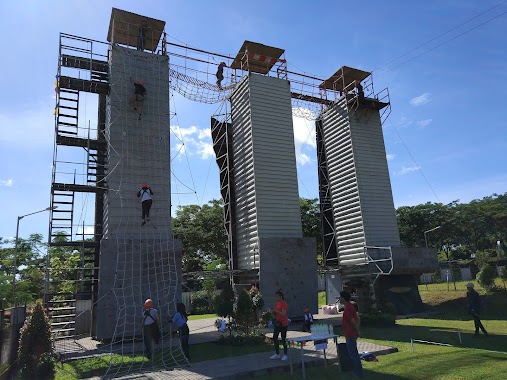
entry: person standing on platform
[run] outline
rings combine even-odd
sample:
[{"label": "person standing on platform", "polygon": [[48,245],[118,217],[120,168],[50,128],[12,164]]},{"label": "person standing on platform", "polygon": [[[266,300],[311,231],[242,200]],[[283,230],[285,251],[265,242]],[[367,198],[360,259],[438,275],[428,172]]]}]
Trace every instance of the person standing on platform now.
[{"label": "person standing on platform", "polygon": [[136,82],[134,82],[134,96],[131,98],[130,103],[131,107],[133,111],[137,111],[139,114],[138,120],[141,120],[141,116],[143,107],[143,103],[144,99],[147,94],[146,88],[144,86],[144,80],[140,80]]},{"label": "person standing on platform", "polygon": [[482,323],[480,318],[481,302],[479,294],[474,290],[474,283],[469,283],[466,285],[467,289],[467,294],[468,312],[472,315],[474,322],[475,328],[475,332],[474,336],[477,337],[479,336],[479,328],[486,337],[488,334]]},{"label": "person standing on platform", "polygon": [[189,346],[189,330],[187,322],[188,320],[188,316],[186,312],[186,306],[182,303],[177,303],[176,307],[178,312],[173,316],[172,321],[176,328],[179,334],[181,345],[182,350],[184,354],[188,361],[190,361]]},{"label": "person standing on platform", "polygon": [[144,304],[143,323],[143,338],[145,349],[145,355],[151,362],[153,359],[155,344],[160,337],[160,328],[159,324],[160,322],[158,312],[157,310],[153,308],[153,302],[151,299],[147,299]]},{"label": "person standing on platform", "polygon": [[144,51],[146,46],[146,39],[148,28],[147,22],[146,20],[142,20],[141,26],[139,27],[137,39],[137,50],[140,51]]},{"label": "person standing on platform", "polygon": [[227,66],[225,62],[221,62],[218,66],[218,67],[216,75],[217,81],[216,83],[220,90],[222,90],[221,83],[224,78],[223,73],[224,67],[226,67]]},{"label": "person standing on platform", "polygon": [[356,85],[358,97],[360,100],[364,99],[364,91],[363,87],[360,82],[356,80]]},{"label": "person standing on platform", "polygon": [[152,204],[152,200],[153,192],[149,186],[145,181],[143,184],[142,182],[141,189],[137,192],[137,197],[141,199],[142,211],[142,222],[141,226],[143,226],[146,222],[150,220],[150,216],[149,215]]},{"label": "person standing on platform", "polygon": [[340,300],[345,306],[342,318],[342,323],[343,335],[345,336],[347,349],[353,365],[353,370],[356,376],[362,378],[363,376],[363,371],[361,361],[357,347],[357,340],[359,336],[359,318],[355,308],[351,302],[351,296],[349,292],[343,291],[340,294]]},{"label": "person standing on platform", "polygon": [[[275,349],[275,354],[269,358],[273,360],[277,359],[286,360],[288,359],[287,352],[287,344],[286,340],[287,332],[289,321],[287,313],[288,311],[288,306],[284,299],[284,294],[280,290],[275,293],[276,297],[276,302],[273,311],[275,315],[275,325],[273,334],[273,338]],[[284,354],[280,357],[279,346],[279,342],[278,338],[281,334],[281,338],[284,349]]]}]

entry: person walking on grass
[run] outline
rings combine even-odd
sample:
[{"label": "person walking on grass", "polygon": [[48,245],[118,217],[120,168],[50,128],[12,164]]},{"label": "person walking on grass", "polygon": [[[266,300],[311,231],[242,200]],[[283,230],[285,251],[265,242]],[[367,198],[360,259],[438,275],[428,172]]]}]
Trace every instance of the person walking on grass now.
[{"label": "person walking on grass", "polygon": [[142,222],[141,226],[143,226],[146,222],[150,220],[150,216],[149,215],[152,204],[152,200],[153,192],[149,186],[145,181],[143,184],[142,182],[141,189],[137,192],[137,197],[141,199],[142,211]]},{"label": "person walking on grass", "polygon": [[474,289],[474,283],[469,283],[466,285],[467,289],[467,296],[468,312],[472,315],[474,322],[475,328],[475,332],[474,336],[477,337],[479,336],[479,328],[486,337],[488,334],[486,330],[482,324],[480,317],[481,305],[481,300],[479,295]]},{"label": "person walking on grass", "polygon": [[359,336],[359,327],[360,321],[355,307],[351,302],[351,296],[349,292],[343,291],[340,294],[340,301],[345,305],[342,317],[342,324],[343,334],[345,337],[347,349],[353,365],[353,372],[357,377],[362,378],[363,376],[363,371],[361,361],[357,347],[357,340]]},{"label": "person walking on grass", "polygon": [[[275,293],[276,298],[276,302],[274,307],[273,312],[275,316],[275,325],[273,333],[273,338],[275,349],[275,354],[269,358],[273,360],[278,359],[284,360],[284,361],[288,359],[287,352],[287,344],[286,340],[287,332],[289,321],[287,313],[288,309],[288,305],[284,300],[284,295],[280,290]],[[281,338],[284,349],[284,353],[281,357],[279,350],[279,342],[278,338],[281,334]]]},{"label": "person walking on grass", "polygon": [[144,304],[143,323],[143,339],[145,350],[145,356],[151,361],[153,360],[155,344],[158,343],[160,331],[159,323],[160,323],[158,312],[157,310],[153,308],[153,299],[147,299]]},{"label": "person walking on grass", "polygon": [[181,345],[182,350],[184,354],[188,361],[190,361],[189,346],[189,328],[187,323],[188,319],[188,316],[186,312],[186,306],[182,303],[177,303],[176,307],[177,311],[173,317],[172,322],[176,328],[179,334]]}]

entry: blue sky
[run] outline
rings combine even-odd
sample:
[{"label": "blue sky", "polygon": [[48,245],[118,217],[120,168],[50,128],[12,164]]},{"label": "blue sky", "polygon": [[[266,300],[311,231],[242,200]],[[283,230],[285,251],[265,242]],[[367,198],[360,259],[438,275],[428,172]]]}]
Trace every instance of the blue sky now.
[{"label": "blue sky", "polygon": [[[457,199],[465,201],[507,191],[507,44],[507,15],[503,15],[423,55],[418,55],[498,15],[507,12],[507,3],[500,1],[373,1],[353,2],[331,1],[258,1],[254,4],[235,1],[70,1],[33,1],[3,1],[0,5],[0,32],[6,44],[0,62],[3,92],[0,104],[0,205],[2,212],[0,236],[11,237],[15,235],[16,217],[43,209],[49,205],[54,133],[54,96],[53,83],[57,68],[59,31],[105,41],[112,6],[167,21],[166,30],[173,42],[179,41],[205,50],[234,55],[246,39],[285,49],[289,69],[327,77],[344,65],[372,71],[376,91],[388,87],[391,95],[392,113],[383,128],[395,205],[412,205],[429,201],[449,202]],[[179,143],[174,135],[183,136],[187,150],[173,159],[173,172],[182,180],[175,192],[185,192],[185,186],[195,189],[196,194],[173,194],[173,206],[207,201],[219,197],[218,171],[210,150],[209,119],[218,106],[188,101],[176,93],[171,108],[178,113],[171,121],[173,148]],[[312,138],[307,138],[313,127],[313,122],[302,119],[294,119],[300,195],[306,197],[317,197],[316,155]],[[20,233],[23,238],[34,232],[48,233],[48,214],[42,213],[22,220]],[[498,4],[501,5],[425,46],[385,66],[384,64]],[[87,108],[80,116],[81,123],[95,123],[94,97],[86,97]],[[392,125],[396,128],[411,154],[400,141]],[[82,220],[89,220],[89,215],[83,206]],[[421,169],[435,191],[435,195],[421,174]],[[79,201],[85,206],[92,204],[83,198]]]}]

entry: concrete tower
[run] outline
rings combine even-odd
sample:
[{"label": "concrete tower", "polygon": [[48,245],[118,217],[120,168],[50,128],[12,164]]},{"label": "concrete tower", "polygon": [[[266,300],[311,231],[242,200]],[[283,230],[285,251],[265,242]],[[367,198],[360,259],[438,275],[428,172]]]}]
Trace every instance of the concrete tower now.
[{"label": "concrete tower", "polygon": [[[152,19],[113,8],[108,37],[110,42],[109,59],[110,94],[107,99],[106,114],[107,165],[106,178],[107,189],[104,200],[104,231],[101,243],[97,335],[98,339],[109,339],[116,335],[131,336],[139,334],[139,325],[144,299],[152,298],[163,319],[174,312],[175,301],[180,299],[181,259],[181,243],[172,239],[171,224],[171,210],[169,116],[169,99],[168,56],[157,50],[165,22]],[[150,221],[141,227],[141,202],[136,195],[143,182],[147,182],[153,191],[153,204],[150,214]],[[130,101],[134,94],[134,82],[142,80],[147,91],[141,113],[132,109]],[[143,46],[139,46],[139,27],[145,20],[148,26]]]}]

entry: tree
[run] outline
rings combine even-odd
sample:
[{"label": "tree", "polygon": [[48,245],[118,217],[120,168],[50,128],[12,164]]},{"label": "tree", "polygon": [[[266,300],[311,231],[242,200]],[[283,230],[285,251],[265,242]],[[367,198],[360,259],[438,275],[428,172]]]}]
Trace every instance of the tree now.
[{"label": "tree", "polygon": [[235,317],[236,323],[240,326],[244,328],[246,335],[249,335],[251,326],[252,328],[256,321],[256,317],[254,312],[252,300],[250,296],[246,290],[242,290],[238,296],[235,313]]},{"label": "tree", "polygon": [[227,235],[224,227],[223,210],[223,203],[219,200],[213,200],[202,206],[194,205],[179,206],[173,219],[173,228],[175,237],[181,239],[183,244],[183,272],[202,271],[204,265],[218,259],[222,262],[228,262]]},{"label": "tree", "polygon": [[488,264],[485,264],[481,269],[477,275],[476,277],[479,284],[487,290],[491,290],[494,286],[494,280],[496,276],[496,268]]},{"label": "tree", "polygon": [[27,378],[50,379],[54,377],[54,362],[52,356],[53,352],[50,323],[45,313],[41,302],[39,300],[33,309],[32,316],[26,320],[21,332],[18,354],[19,367],[23,376]]},{"label": "tree", "polygon": [[302,222],[303,236],[308,237],[315,237],[317,245],[317,256],[320,262],[322,261],[323,252],[322,241],[321,225],[320,216],[320,207],[317,198],[310,199],[301,197],[300,200],[301,220]]},{"label": "tree", "polygon": [[224,286],[221,293],[219,295],[216,300],[216,306],[215,310],[217,315],[221,316],[223,318],[230,318],[234,316],[234,310],[235,294],[232,285],[228,281]]},{"label": "tree", "polygon": [[501,278],[503,282],[504,288],[505,290],[505,283],[507,280],[507,266],[503,266],[500,270],[500,278]]}]

